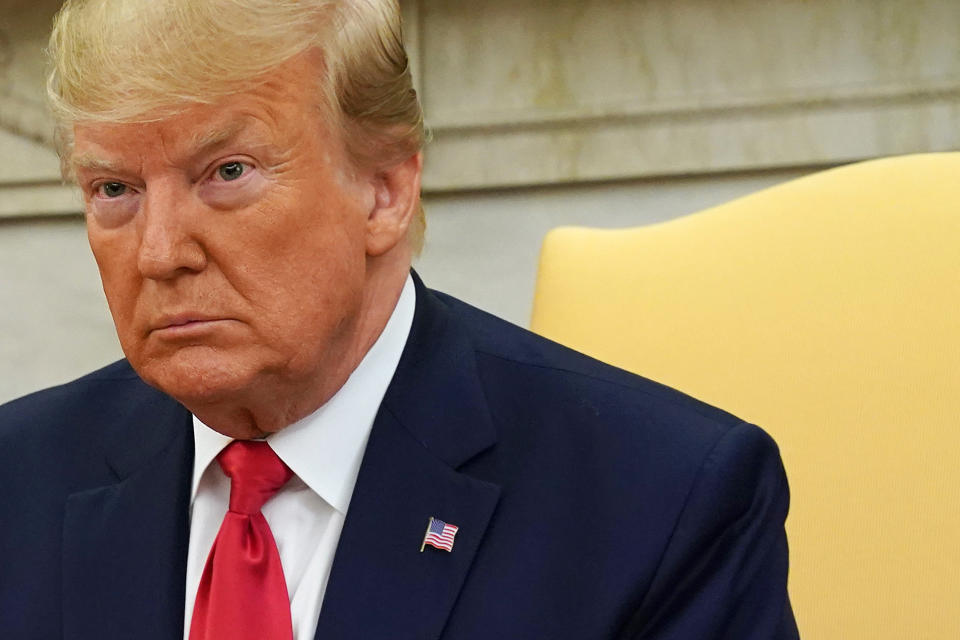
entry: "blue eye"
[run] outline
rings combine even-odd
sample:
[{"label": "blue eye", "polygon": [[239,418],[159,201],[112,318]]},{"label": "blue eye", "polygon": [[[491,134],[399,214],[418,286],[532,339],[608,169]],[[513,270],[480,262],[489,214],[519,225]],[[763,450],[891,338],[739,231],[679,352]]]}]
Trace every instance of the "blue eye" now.
[{"label": "blue eye", "polygon": [[101,194],[108,198],[116,198],[126,193],[127,187],[125,184],[116,182],[109,182],[100,185],[99,190]]},{"label": "blue eye", "polygon": [[217,171],[219,176],[225,181],[232,181],[241,177],[245,171],[245,166],[242,162],[230,162],[219,166]]}]

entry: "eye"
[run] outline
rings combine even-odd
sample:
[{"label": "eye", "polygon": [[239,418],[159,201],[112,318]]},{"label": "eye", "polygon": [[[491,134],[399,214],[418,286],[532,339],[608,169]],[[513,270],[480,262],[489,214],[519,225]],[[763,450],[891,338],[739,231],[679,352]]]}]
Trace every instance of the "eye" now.
[{"label": "eye", "polygon": [[107,198],[116,198],[126,193],[127,187],[125,184],[117,182],[108,182],[100,185],[97,190],[100,194]]},{"label": "eye", "polygon": [[238,160],[220,165],[217,170],[219,177],[225,181],[234,181],[241,177],[246,172],[246,165]]}]

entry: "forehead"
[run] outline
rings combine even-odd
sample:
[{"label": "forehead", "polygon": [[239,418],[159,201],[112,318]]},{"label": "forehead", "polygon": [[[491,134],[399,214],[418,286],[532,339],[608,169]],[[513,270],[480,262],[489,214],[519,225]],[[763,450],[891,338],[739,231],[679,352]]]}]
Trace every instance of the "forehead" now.
[{"label": "forehead", "polygon": [[293,59],[274,71],[267,80],[251,88],[217,100],[209,104],[190,104],[175,110],[174,114],[141,122],[82,122],[74,125],[74,143],[69,163],[76,169],[95,168],[116,163],[116,156],[161,152],[171,156],[198,155],[237,140],[256,144],[285,146],[310,133],[320,133],[325,119],[320,105],[318,85],[310,68],[309,60]]}]

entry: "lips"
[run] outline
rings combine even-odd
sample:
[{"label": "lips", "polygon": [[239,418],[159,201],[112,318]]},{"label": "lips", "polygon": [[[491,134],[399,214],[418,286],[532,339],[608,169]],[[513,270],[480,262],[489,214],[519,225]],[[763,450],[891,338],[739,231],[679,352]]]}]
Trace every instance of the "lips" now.
[{"label": "lips", "polygon": [[149,332],[172,336],[176,335],[191,334],[207,330],[220,323],[232,320],[225,317],[193,312],[180,313],[164,315],[151,324]]}]

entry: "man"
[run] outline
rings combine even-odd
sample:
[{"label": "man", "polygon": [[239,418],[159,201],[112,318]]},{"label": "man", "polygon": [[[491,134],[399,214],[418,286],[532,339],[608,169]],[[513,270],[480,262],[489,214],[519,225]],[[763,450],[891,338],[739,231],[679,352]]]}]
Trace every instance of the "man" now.
[{"label": "man", "polygon": [[387,0],[78,0],[65,3],[51,37],[51,95],[60,130],[64,167],[84,192],[89,239],[126,359],[74,382],[15,401],[0,409],[0,472],[6,494],[0,505],[0,638],[392,638],[789,638],[797,635],[786,591],[786,483],[775,445],[761,430],[673,391],[573,353],[424,287],[409,268],[422,234],[419,199],[423,123],[401,44],[397,3]]}]

